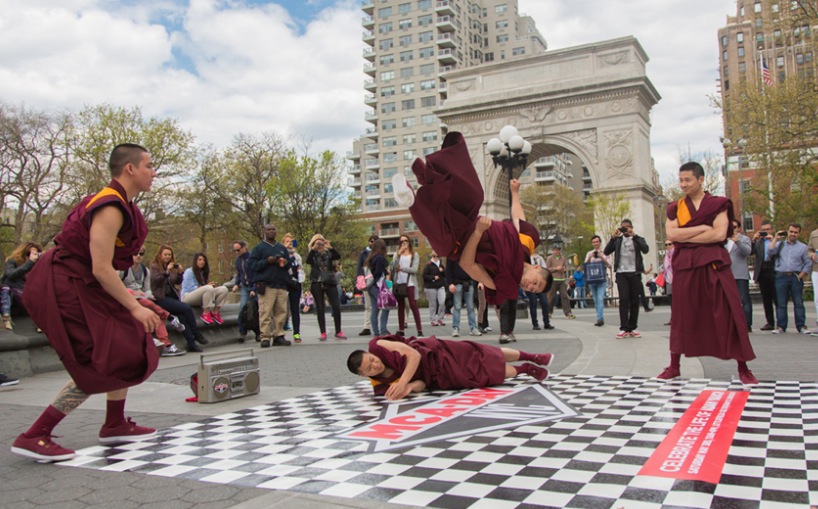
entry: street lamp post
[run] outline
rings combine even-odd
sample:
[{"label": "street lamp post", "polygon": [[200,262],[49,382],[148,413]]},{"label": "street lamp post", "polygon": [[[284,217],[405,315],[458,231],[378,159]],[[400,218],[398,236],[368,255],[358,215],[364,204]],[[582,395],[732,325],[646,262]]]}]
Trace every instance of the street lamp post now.
[{"label": "street lamp post", "polygon": [[527,164],[527,159],[532,149],[531,144],[520,136],[517,129],[513,126],[507,125],[500,130],[499,134],[499,138],[491,138],[487,143],[487,149],[491,155],[495,167],[500,166],[507,175],[509,186],[509,217],[511,217],[511,211],[512,203],[510,187],[510,183],[513,178],[514,169],[518,167],[525,168]]}]

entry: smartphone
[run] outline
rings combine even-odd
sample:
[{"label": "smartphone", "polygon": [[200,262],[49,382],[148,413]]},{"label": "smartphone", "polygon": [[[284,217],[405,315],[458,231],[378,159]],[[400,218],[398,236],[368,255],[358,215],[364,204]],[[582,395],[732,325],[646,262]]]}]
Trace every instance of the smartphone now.
[{"label": "smartphone", "polygon": [[762,238],[767,236],[769,234],[765,231],[760,231],[759,234],[760,238],[761,236]]},{"label": "smartphone", "polygon": [[292,245],[293,247],[297,247],[298,245],[298,243],[296,239],[293,239],[292,241]]}]

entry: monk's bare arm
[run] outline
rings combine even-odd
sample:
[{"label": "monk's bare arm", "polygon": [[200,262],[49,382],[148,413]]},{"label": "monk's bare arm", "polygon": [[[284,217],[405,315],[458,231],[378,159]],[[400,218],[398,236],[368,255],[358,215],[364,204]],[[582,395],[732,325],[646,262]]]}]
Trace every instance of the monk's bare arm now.
[{"label": "monk's bare arm", "polygon": [[685,228],[679,227],[677,219],[672,220],[668,219],[666,222],[666,235],[668,240],[675,242],[686,242],[691,238],[695,237],[695,236],[712,229],[712,227],[705,225],[699,225]]},{"label": "monk's bare arm", "polygon": [[406,365],[399,380],[391,385],[385,395],[387,399],[394,400],[403,398],[410,392],[416,388],[411,385],[411,380],[415,375],[419,366],[421,357],[419,353],[413,348],[403,343],[394,341],[383,340],[379,340],[377,344],[388,350],[397,352],[406,358]]},{"label": "monk's bare arm", "polygon": [[107,206],[99,209],[94,213],[90,230],[90,252],[92,260],[92,270],[93,274],[105,291],[130,311],[133,316],[145,326],[147,332],[153,332],[159,323],[159,317],[151,310],[141,306],[133,296],[128,292],[113,265],[114,252],[117,235],[124,222],[123,212],[114,206]]},{"label": "monk's bare arm", "polygon": [[509,184],[511,196],[511,218],[516,230],[520,232],[520,221],[525,221],[525,214],[520,201],[519,192],[521,185],[520,181],[516,179],[512,179]]},{"label": "monk's bare arm", "polygon": [[491,219],[481,216],[479,219],[474,231],[467,241],[460,258],[459,263],[460,267],[473,279],[488,288],[492,289],[496,289],[492,278],[481,264],[476,263],[476,259],[477,247],[483,234],[491,225]]},{"label": "monk's bare arm", "polygon": [[722,242],[726,240],[729,222],[726,211],[722,211],[714,220],[713,227],[688,239],[686,242],[708,244]]}]

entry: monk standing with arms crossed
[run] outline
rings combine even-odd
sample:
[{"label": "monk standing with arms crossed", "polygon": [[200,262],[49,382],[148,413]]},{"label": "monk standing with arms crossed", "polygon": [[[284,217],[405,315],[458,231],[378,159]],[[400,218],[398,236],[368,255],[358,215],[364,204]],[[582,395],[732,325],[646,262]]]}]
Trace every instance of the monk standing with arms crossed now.
[{"label": "monk standing with arms crossed", "polygon": [[99,433],[100,442],[107,443],[138,440],[155,436],[155,429],[137,425],[123,414],[127,389],[144,381],[158,366],[158,352],[151,335],[161,320],[154,312],[140,305],[125,287],[116,271],[128,269],[147,236],[147,224],[133,201],[140,193],[149,190],[156,175],[150,154],[140,145],[122,144],[114,148],[108,161],[112,181],[101,192],[86,197],[70,212],[52,249],[45,253],[28,276],[24,304],[33,320],[45,333],[71,377],[52,403],[26,432],[18,436],[10,451],[43,462],[71,459],[76,453],[51,441],[53,428],[92,394],[107,393],[106,419]]}]

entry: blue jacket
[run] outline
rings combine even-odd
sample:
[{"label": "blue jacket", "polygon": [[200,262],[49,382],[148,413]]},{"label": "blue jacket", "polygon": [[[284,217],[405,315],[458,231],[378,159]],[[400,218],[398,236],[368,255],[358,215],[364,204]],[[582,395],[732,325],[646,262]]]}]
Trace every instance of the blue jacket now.
[{"label": "blue jacket", "polygon": [[254,273],[249,264],[250,254],[249,250],[243,255],[237,256],[235,262],[236,273],[235,284],[250,287],[253,285],[254,277]]},{"label": "blue jacket", "polygon": [[[286,248],[280,243],[270,244],[264,240],[253,248],[248,264],[254,274],[253,283],[264,283],[271,288],[286,289],[289,277],[289,254]],[[279,266],[278,258],[282,258],[286,261],[283,267]],[[274,257],[274,263],[268,263],[268,257]]]}]

